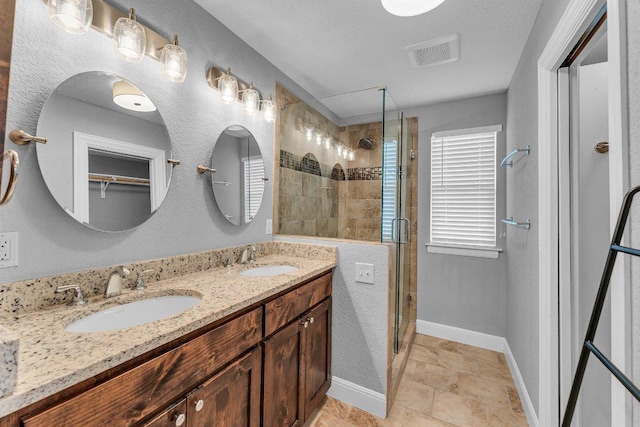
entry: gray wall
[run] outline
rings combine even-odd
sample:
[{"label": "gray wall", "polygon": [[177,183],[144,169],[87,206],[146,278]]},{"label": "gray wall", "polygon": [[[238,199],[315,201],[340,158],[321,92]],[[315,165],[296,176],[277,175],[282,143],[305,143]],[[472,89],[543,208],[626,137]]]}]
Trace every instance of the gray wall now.
[{"label": "gray wall", "polygon": [[539,383],[539,321],[538,234],[538,154],[540,149],[545,149],[538,146],[537,62],[569,1],[565,0],[547,0],[543,4],[526,45],[508,91],[507,140],[509,150],[516,146],[531,145],[531,154],[524,163],[516,166],[507,174],[507,211],[517,217],[525,215],[531,218],[532,226],[530,231],[513,229],[507,233],[506,252],[508,257],[507,270],[507,294],[506,337],[535,408],[538,409]]},{"label": "gray wall", "polygon": [[146,57],[142,64],[131,64],[117,58],[110,39],[92,30],[82,37],[68,34],[49,22],[47,7],[41,1],[17,0],[7,118],[7,129],[22,129],[35,134],[39,114],[46,99],[60,83],[76,73],[99,70],[121,75],[136,83],[156,104],[163,117],[173,144],[174,156],[183,163],[175,168],[171,186],[163,205],[149,221],[134,230],[120,233],[101,233],[82,226],[64,212],[49,193],[38,168],[33,146],[18,147],[6,139],[6,146],[18,151],[21,163],[20,179],[14,199],[0,210],[0,232],[19,231],[19,266],[0,270],[1,283],[96,267],[175,255],[269,239],[265,232],[265,220],[272,216],[272,179],[268,181],[263,203],[256,220],[245,226],[233,226],[223,218],[216,206],[208,176],[200,176],[195,169],[198,163],[208,164],[216,138],[229,124],[238,123],[250,130],[256,138],[264,155],[269,178],[272,178],[274,124],[263,124],[257,115],[244,115],[240,104],[228,106],[221,103],[218,94],[207,85],[205,75],[208,66],[231,67],[240,79],[252,82],[267,97],[278,80],[305,99],[312,97],[192,1],[150,0],[111,1],[122,11],[134,6],[140,20],[168,37],[177,33],[189,56],[189,71],[185,83],[175,85],[162,77],[158,63]]},{"label": "gray wall", "polygon": [[[386,394],[387,377],[388,321],[389,276],[389,250],[386,244],[314,238],[300,238],[278,235],[275,240],[283,241],[322,244],[337,246],[338,253],[337,266],[333,275],[332,352],[332,375],[379,393]],[[355,282],[355,262],[374,263],[374,285]]]}]

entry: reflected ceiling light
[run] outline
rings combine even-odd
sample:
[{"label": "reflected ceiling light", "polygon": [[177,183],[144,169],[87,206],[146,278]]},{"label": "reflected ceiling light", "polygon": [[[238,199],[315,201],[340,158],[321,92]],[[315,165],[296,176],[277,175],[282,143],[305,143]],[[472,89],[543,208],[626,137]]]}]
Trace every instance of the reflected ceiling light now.
[{"label": "reflected ceiling light", "polygon": [[317,145],[322,145],[323,140],[323,136],[321,132],[318,129],[315,133],[315,140]]},{"label": "reflected ceiling light", "polygon": [[87,33],[92,22],[93,14],[92,0],[48,0],[49,15],[49,19],[57,25],[69,33],[81,35]]},{"label": "reflected ceiling light", "polygon": [[141,90],[131,83],[125,80],[119,80],[114,83],[112,89],[114,103],[125,109],[140,112],[151,112],[156,111],[156,107],[153,103]]},{"label": "reflected ceiling light", "polygon": [[309,125],[305,127],[305,136],[307,141],[310,142],[314,139],[314,130],[313,126]]},{"label": "reflected ceiling light", "polygon": [[342,152],[344,148],[342,144],[338,144],[336,148],[338,157],[340,157],[342,154]]},{"label": "reflected ceiling light", "polygon": [[252,81],[249,88],[242,91],[242,102],[244,111],[248,113],[248,114],[252,114],[258,111],[259,107],[260,97],[258,91],[254,89]]},{"label": "reflected ceiling light", "polygon": [[218,88],[220,91],[220,97],[223,103],[227,104],[231,104],[237,100],[238,94],[238,86],[237,79],[231,75],[231,71],[230,66],[227,70],[227,73],[221,76],[218,81]]},{"label": "reflected ceiling light", "polygon": [[331,136],[327,136],[324,140],[324,148],[328,150],[332,148],[332,138]]},{"label": "reflected ceiling light", "polygon": [[394,15],[403,17],[414,16],[429,12],[444,2],[446,0],[381,0],[382,5],[386,11]]},{"label": "reflected ceiling light", "polygon": [[272,99],[271,94],[267,99],[263,100],[261,106],[261,119],[268,123],[273,123],[276,121],[277,111],[277,105]]},{"label": "reflected ceiling light", "polygon": [[174,39],[172,44],[168,44],[164,46],[161,52],[160,59],[161,67],[163,76],[170,81],[179,83],[184,81],[186,77],[188,62],[187,54],[183,48],[178,45],[178,36],[174,34]]},{"label": "reflected ceiling light", "polygon": [[350,161],[354,161],[355,159],[355,151],[351,149],[349,149],[348,152],[348,160]]},{"label": "reflected ceiling light", "polygon": [[143,60],[146,48],[146,35],[144,27],[135,20],[135,9],[131,8],[129,14],[129,18],[123,17],[119,18],[116,22],[113,32],[114,48],[117,54],[123,59],[128,62],[139,63]]}]

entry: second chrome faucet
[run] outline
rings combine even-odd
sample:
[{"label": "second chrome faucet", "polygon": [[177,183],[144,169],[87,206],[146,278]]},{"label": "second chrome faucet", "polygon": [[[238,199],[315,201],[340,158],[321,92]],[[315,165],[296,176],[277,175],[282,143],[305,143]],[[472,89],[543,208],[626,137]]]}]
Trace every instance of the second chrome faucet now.
[{"label": "second chrome faucet", "polygon": [[122,266],[117,266],[111,273],[108,280],[107,287],[105,293],[105,298],[108,298],[122,294],[122,278],[130,276],[130,271],[126,268]]}]

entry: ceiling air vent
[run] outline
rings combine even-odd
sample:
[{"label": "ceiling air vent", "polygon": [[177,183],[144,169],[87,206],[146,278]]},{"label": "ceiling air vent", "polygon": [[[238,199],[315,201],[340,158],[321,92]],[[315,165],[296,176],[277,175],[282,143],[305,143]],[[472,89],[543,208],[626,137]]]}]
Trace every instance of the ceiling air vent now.
[{"label": "ceiling air vent", "polygon": [[458,60],[460,56],[460,41],[459,34],[455,33],[450,35],[427,41],[411,45],[404,48],[408,55],[410,64],[414,68],[421,68],[453,62]]}]

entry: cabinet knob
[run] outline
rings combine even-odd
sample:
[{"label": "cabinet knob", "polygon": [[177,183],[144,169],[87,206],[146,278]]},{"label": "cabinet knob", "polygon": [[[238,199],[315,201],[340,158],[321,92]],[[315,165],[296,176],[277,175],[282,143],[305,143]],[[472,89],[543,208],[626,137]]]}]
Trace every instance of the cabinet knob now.
[{"label": "cabinet knob", "polygon": [[176,414],[174,417],[175,425],[178,427],[182,426],[185,423],[186,419],[186,415],[182,413],[180,414]]},{"label": "cabinet knob", "polygon": [[200,399],[195,404],[195,410],[199,412],[200,411],[203,409],[204,405],[204,400]]},{"label": "cabinet knob", "polygon": [[307,320],[302,321],[300,322],[301,324],[304,328],[308,328],[309,324],[309,321]]},{"label": "cabinet knob", "polygon": [[310,324],[313,324],[315,321],[314,317],[311,317],[308,319]]}]

